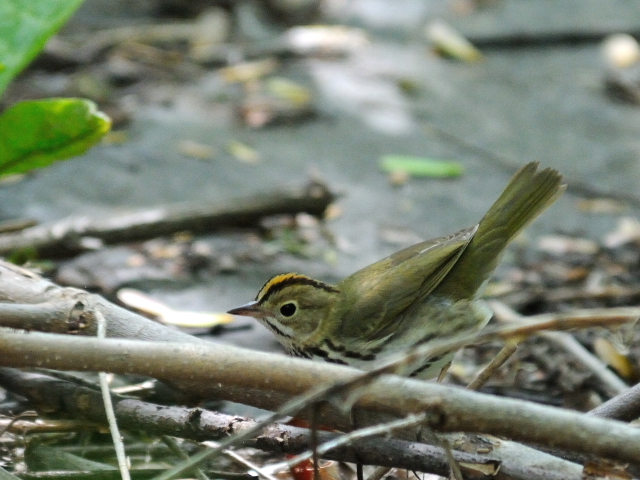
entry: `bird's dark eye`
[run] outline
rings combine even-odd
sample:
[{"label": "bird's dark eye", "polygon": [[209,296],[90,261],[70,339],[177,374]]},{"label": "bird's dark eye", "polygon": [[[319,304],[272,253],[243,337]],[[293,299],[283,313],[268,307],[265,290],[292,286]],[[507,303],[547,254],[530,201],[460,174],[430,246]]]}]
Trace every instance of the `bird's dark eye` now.
[{"label": "bird's dark eye", "polygon": [[297,308],[295,304],[293,303],[284,303],[280,308],[280,313],[285,317],[290,317],[296,313]]}]

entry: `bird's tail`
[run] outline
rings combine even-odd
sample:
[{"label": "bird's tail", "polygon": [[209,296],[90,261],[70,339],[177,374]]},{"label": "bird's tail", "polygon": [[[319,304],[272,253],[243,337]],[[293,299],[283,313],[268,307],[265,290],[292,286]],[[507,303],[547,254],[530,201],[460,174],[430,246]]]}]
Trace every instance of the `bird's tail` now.
[{"label": "bird's tail", "polygon": [[499,262],[500,256],[510,241],[561,195],[566,188],[561,176],[556,170],[549,168],[538,171],[538,162],[532,162],[525,165],[514,175],[501,195],[482,219],[475,235],[457,262],[433,293],[455,299],[470,298],[482,293],[482,286],[487,281]]}]

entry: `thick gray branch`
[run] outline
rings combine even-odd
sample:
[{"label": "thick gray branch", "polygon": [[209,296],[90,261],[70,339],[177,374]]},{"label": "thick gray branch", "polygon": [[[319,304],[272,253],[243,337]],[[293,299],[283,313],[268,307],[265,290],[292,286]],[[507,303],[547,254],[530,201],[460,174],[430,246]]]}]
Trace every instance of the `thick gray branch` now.
[{"label": "thick gray branch", "polygon": [[[8,305],[0,305],[0,326],[18,327],[20,317],[24,319],[23,329],[34,329],[46,331],[64,332],[96,336],[97,326],[92,311],[100,310],[107,320],[107,336],[112,337],[162,341],[174,341],[190,343],[208,343],[203,340],[179,331],[171,329],[111,303],[100,296],[79,289],[59,286],[43,278],[28,270],[0,260],[0,301]],[[53,317],[49,321],[40,314],[31,319],[29,315],[39,308],[50,313]]]},{"label": "thick gray branch", "polygon": [[[64,335],[33,333],[27,335],[3,332],[0,339],[0,365],[18,367],[45,367],[65,370],[102,371],[145,374],[168,382],[187,378],[190,391],[196,394],[231,399],[229,386],[276,392],[288,397],[300,395],[320,385],[330,385],[360,377],[361,373],[355,369],[220,345],[167,343],[73,337]],[[522,401],[495,397],[448,386],[407,379],[390,375],[379,379],[363,390],[355,405],[360,409],[401,417],[411,413],[430,412],[429,428],[442,432],[477,432],[501,436],[524,442],[532,442],[561,450],[572,451],[640,465],[640,431],[622,423]],[[336,417],[321,418],[323,424],[340,428],[345,425],[335,425]],[[256,399],[244,398],[245,403],[256,405]],[[277,405],[265,405],[262,401],[260,406],[274,409]]]},{"label": "thick gray branch", "polygon": [[621,394],[613,398],[589,412],[588,414],[604,418],[610,418],[625,421],[631,421],[640,417],[640,383]]}]

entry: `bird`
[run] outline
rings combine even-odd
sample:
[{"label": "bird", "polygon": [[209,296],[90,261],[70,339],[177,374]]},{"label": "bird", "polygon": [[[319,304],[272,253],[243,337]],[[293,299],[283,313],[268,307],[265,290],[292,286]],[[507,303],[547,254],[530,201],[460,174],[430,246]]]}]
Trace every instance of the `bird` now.
[{"label": "bird", "polygon": [[[516,172],[504,190],[479,223],[449,235],[421,242],[397,252],[352,274],[334,285],[296,273],[278,274],[269,279],[259,291],[254,301],[227,311],[231,314],[253,317],[267,327],[290,355],[350,366],[363,370],[371,370],[416,346],[440,342],[462,334],[477,332],[489,322],[492,312],[481,296],[507,245],[531,222],[560,196],[566,188],[558,171],[548,168],[540,170],[538,162],[529,162]],[[409,376],[427,379],[435,377],[450,363],[455,351],[425,359],[412,367]]]}]

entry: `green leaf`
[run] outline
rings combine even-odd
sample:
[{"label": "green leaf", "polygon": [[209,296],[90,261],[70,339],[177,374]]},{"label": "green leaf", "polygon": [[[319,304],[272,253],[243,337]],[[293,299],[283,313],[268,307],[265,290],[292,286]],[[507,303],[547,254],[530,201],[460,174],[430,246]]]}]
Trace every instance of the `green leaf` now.
[{"label": "green leaf", "polygon": [[3,67],[0,71],[0,95],[5,90],[9,82],[33,59],[44,46],[47,40],[60,28],[84,0],[0,0],[0,61]]},{"label": "green leaf", "polygon": [[28,101],[17,103],[0,115],[0,175],[19,173],[46,166],[56,161],[81,154],[100,140],[110,130],[111,122],[106,115],[99,111],[94,103],[85,99],[54,99],[35,101]]},{"label": "green leaf", "polygon": [[464,171],[463,165],[458,162],[438,160],[408,156],[398,155],[389,155],[382,158],[380,164],[381,169],[388,173],[394,173],[398,172],[405,173],[414,177],[424,177],[441,178],[456,177],[462,175]]}]

